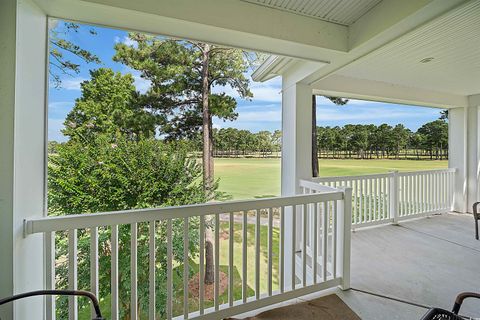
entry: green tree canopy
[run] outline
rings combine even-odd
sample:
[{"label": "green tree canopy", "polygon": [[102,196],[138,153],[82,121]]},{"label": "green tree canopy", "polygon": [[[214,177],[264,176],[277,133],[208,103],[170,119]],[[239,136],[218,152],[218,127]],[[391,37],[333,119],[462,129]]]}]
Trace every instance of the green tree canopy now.
[{"label": "green tree canopy", "polygon": [[[168,138],[193,137],[195,133],[201,129],[202,123],[202,55],[204,51],[203,44],[164,38],[135,33],[130,33],[129,37],[137,44],[129,45],[122,43],[116,44],[114,60],[125,64],[133,69],[140,71],[141,77],[150,81],[152,85],[145,95],[143,102],[146,108],[158,111],[164,117],[160,130],[161,134],[166,134]],[[249,89],[249,81],[245,74],[248,69],[248,63],[241,50],[211,46],[208,67],[208,85],[210,89],[216,86],[230,86],[242,98],[249,98],[253,96]],[[213,93],[209,90],[210,109],[211,115],[224,120],[234,120],[237,116],[236,112],[237,102],[233,97],[223,93]]]},{"label": "green tree canopy", "polygon": [[444,120],[440,119],[425,124],[418,129],[418,133],[422,134],[425,138],[423,141],[424,148],[429,150],[431,156],[432,158],[434,153],[438,156],[439,152],[444,149],[448,147],[448,123]]},{"label": "green tree canopy", "polygon": [[89,139],[95,134],[106,134],[113,138],[118,133],[123,133],[131,138],[139,136],[154,136],[155,132],[155,127],[159,120],[157,116],[145,109],[141,104],[140,94],[136,90],[134,84],[134,80],[131,74],[124,75],[107,68],[101,68],[96,70],[90,71],[91,79],[81,84],[81,97],[77,99],[74,107],[71,112],[67,115],[65,122],[65,128],[62,133],[74,140],[83,139]]},{"label": "green tree canopy", "polygon": [[[61,75],[71,75],[80,73],[80,65],[77,61],[82,61],[86,63],[94,63],[99,64],[101,62],[98,56],[67,39],[69,34],[77,33],[84,27],[74,22],[66,22],[54,19],[49,19],[49,72],[51,80],[55,87],[61,87]],[[92,28],[88,28],[88,32],[92,35],[96,35],[96,31]],[[62,26],[62,28],[58,27],[59,22]]]},{"label": "green tree canopy", "polygon": [[[48,197],[49,213],[55,215],[101,212],[191,204],[205,202],[205,196],[201,182],[201,167],[194,159],[188,158],[186,150],[154,139],[141,139],[134,141],[122,135],[117,135],[115,144],[111,142],[111,137],[103,135],[95,135],[86,143],[73,140],[57,146],[57,153],[49,156]],[[119,225],[119,290],[120,312],[121,318],[128,317],[130,306],[130,225]],[[166,223],[157,223],[155,235],[158,244],[157,251],[158,256],[156,277],[157,291],[157,310],[160,316],[165,315],[166,288]],[[111,251],[110,242],[111,228],[99,228],[99,278],[100,298],[109,297],[111,272],[110,267]],[[88,230],[78,229],[78,288],[89,290],[90,286],[89,262],[90,234]],[[68,246],[65,235],[59,231],[57,235],[57,288],[66,288],[68,264],[64,258],[67,254]],[[148,264],[138,263],[138,290],[140,315],[144,317],[148,308]],[[173,257],[167,257],[179,264],[183,263],[183,219],[174,219],[173,225],[173,245]],[[149,223],[140,223],[138,227],[138,252],[139,262],[148,258]],[[198,252],[198,218],[191,218],[189,222],[189,256],[194,257]],[[59,300],[58,317],[64,320],[67,316],[67,300]],[[79,300],[80,306],[84,307],[88,305],[85,300]]]}]

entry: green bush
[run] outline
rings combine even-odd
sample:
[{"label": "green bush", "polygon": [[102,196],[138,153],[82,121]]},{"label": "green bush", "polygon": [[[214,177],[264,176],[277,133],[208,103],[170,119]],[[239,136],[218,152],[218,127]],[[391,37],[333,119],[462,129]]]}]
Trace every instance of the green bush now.
[{"label": "green bush", "polygon": [[[181,147],[153,139],[138,139],[134,141],[122,135],[118,135],[112,143],[112,139],[101,135],[92,137],[87,143],[71,141],[58,146],[56,154],[49,155],[48,202],[50,215],[65,215],[191,204],[205,202],[205,195],[201,181],[202,169],[195,159],[188,158],[186,150]],[[156,298],[157,312],[161,315],[165,313],[166,290],[166,268],[167,258],[175,262],[183,262],[183,237],[184,219],[174,219],[173,224],[173,257],[167,257],[166,250],[166,222],[158,222],[155,227],[156,247]],[[130,225],[119,225],[119,296],[121,317],[128,315],[130,307]],[[148,309],[148,265],[149,225],[141,222],[138,226],[138,283],[139,311],[145,313]],[[111,262],[110,227],[99,228],[99,290],[100,299],[106,299],[110,293]],[[88,229],[79,229],[78,234],[78,288],[90,290],[90,234]],[[68,241],[65,233],[59,231],[56,236],[57,288],[67,288],[68,258]],[[198,255],[198,218],[189,218],[189,257]],[[59,299],[57,311],[60,318],[66,318],[67,299]],[[87,305],[87,301],[79,300],[80,309]]]}]

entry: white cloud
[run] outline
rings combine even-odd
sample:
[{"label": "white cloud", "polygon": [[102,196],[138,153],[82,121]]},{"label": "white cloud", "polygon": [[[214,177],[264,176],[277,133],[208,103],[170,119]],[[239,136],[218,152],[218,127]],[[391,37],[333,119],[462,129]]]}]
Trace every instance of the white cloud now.
[{"label": "white cloud", "polygon": [[49,119],[48,122],[48,140],[50,141],[54,141],[63,142],[68,140],[68,138],[64,136],[61,132],[61,131],[64,127],[63,122],[65,121],[62,119]]},{"label": "white cloud", "polygon": [[252,131],[267,130],[274,130],[280,128],[281,120],[281,109],[279,104],[271,104],[269,105],[253,105],[243,106],[237,109],[238,117],[234,122],[226,121],[216,118],[213,119],[213,123],[214,128],[233,127],[240,129],[247,129]]},{"label": "white cloud", "polygon": [[317,119],[322,122],[329,121],[369,121],[393,119],[397,119],[401,122],[406,119],[413,119],[431,112],[427,109],[416,108],[414,111],[404,107],[400,107],[393,105],[389,106],[384,104],[372,105],[372,103],[368,103],[368,106],[356,105],[337,106],[319,107],[317,109]]},{"label": "white cloud", "polygon": [[[281,94],[281,82],[279,78],[275,78],[266,82],[255,82],[251,81],[250,85],[250,89],[253,94],[253,101],[277,102],[281,102],[282,95]],[[229,86],[222,87],[220,86],[216,86],[212,88],[212,92],[217,93],[224,93],[237,99],[241,99],[239,95],[234,89]]]},{"label": "white cloud", "polygon": [[141,73],[138,71],[129,67],[125,66],[125,68],[121,71],[123,75],[124,74],[130,74],[133,76],[134,80],[134,84],[137,90],[141,93],[145,93],[151,86],[151,81],[148,80],[141,77]]},{"label": "white cloud", "polygon": [[[138,91],[145,93],[149,89],[151,85],[150,81],[145,79],[140,76],[140,72],[132,69],[127,69],[122,73],[132,73],[134,80],[134,84]],[[80,77],[75,78],[70,78],[72,79],[67,78],[62,80],[61,87],[62,89],[80,91],[82,82],[88,80],[88,79]]]},{"label": "white cloud", "polygon": [[265,86],[252,86],[251,90],[253,94],[253,100],[256,101],[279,102],[281,102],[282,98],[281,89],[273,86],[267,85],[263,85]]},{"label": "white cloud", "polygon": [[142,78],[138,72],[132,72],[133,77],[135,82],[134,83],[136,89],[142,93],[145,93],[151,86],[151,81],[150,81],[146,79]]},{"label": "white cloud", "polygon": [[258,110],[260,111],[255,111],[239,112],[239,116],[238,117],[237,122],[274,122],[281,121],[281,110]]},{"label": "white cloud", "polygon": [[66,78],[62,79],[61,85],[61,89],[62,88],[66,90],[73,90],[80,91],[81,87],[82,86],[80,86],[82,82],[88,80],[82,77],[77,77],[75,78]]},{"label": "white cloud", "polygon": [[255,132],[263,130],[268,130],[272,131],[281,128],[281,109],[280,104],[269,104],[263,105],[253,104],[251,105],[243,105],[237,108],[238,118],[234,121],[224,121],[215,117],[213,118],[214,127],[233,127],[239,129],[246,129]]},{"label": "white cloud", "polygon": [[128,46],[137,47],[137,42],[131,39],[127,36],[123,36],[122,38],[118,36],[115,36],[114,38],[114,42],[117,43],[122,43]]}]

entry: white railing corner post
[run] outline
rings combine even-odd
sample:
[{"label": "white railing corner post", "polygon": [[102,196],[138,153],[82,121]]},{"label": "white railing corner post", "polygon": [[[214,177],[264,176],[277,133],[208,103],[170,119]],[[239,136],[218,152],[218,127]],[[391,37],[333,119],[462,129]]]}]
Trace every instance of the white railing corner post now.
[{"label": "white railing corner post", "polygon": [[393,224],[398,224],[398,217],[399,201],[398,197],[399,193],[399,178],[398,171],[393,171],[389,174],[391,174],[390,179],[389,197],[390,203],[389,208],[390,206],[390,217],[392,220]]},{"label": "white railing corner post", "polygon": [[455,207],[457,191],[456,188],[457,186],[456,181],[458,173],[458,168],[454,168],[451,180],[451,191],[450,198],[451,196],[450,207],[450,211],[453,212],[455,211]]},{"label": "white railing corner post", "polygon": [[343,190],[344,198],[340,203],[337,228],[338,240],[339,244],[337,248],[338,252],[337,257],[337,265],[339,266],[337,272],[342,273],[336,276],[342,278],[341,284],[340,286],[342,290],[346,290],[350,289],[350,272],[351,250],[351,238],[352,216],[352,187],[344,187]]}]

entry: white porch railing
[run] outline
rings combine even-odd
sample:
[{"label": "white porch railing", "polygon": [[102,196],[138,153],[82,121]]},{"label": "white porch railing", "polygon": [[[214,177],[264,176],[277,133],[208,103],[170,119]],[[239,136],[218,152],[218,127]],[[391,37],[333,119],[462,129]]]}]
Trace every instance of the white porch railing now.
[{"label": "white porch railing", "polygon": [[396,223],[400,220],[444,212],[452,211],[455,177],[456,169],[443,169],[439,170],[433,170],[410,172],[393,172],[385,174],[379,174],[352,176],[345,176],[314,178],[310,181],[302,180],[300,185],[304,194],[323,191],[330,187],[346,186],[352,188],[352,227],[362,227],[388,223]]},{"label": "white porch railing", "polygon": [[[130,319],[138,319],[142,315],[148,314],[149,319],[162,318],[220,319],[335,286],[349,287],[351,208],[351,191],[329,188],[326,192],[288,197],[174,207],[52,217],[25,221],[25,234],[44,233],[46,241],[46,289],[55,289],[60,275],[56,273],[59,263],[67,266],[67,288],[78,289],[79,261],[83,258],[81,272],[88,272],[89,284],[82,288],[99,295],[99,278],[105,270],[110,271],[109,293],[111,301],[111,319],[119,319],[119,305],[130,305]],[[205,274],[205,255],[206,221],[211,221],[212,239],[214,247],[214,301],[205,301],[203,281],[199,281],[199,297],[194,299],[189,293],[190,259],[198,259],[198,273],[201,280]],[[303,252],[300,267],[296,265],[295,251],[298,231],[294,217],[301,215],[303,222],[299,232],[312,238],[312,244],[308,250],[315,252],[313,261]],[[119,274],[119,257],[128,253],[130,281],[128,301],[120,301],[119,280],[124,275]],[[260,252],[261,230],[260,216],[261,212],[268,214],[267,252]],[[248,217],[253,212],[255,216],[254,257],[246,255],[252,239],[247,239]],[[139,308],[139,285],[148,286],[148,310]],[[68,301],[68,319],[77,319],[80,310],[75,297]],[[99,275],[99,243],[110,248],[107,257],[108,266],[103,265]],[[55,299],[49,297],[46,301],[47,319],[54,319],[57,309]],[[179,250],[174,232],[178,233],[183,240],[183,261],[174,260],[174,250]],[[55,234],[65,236],[63,246],[68,245],[66,253],[59,258]],[[160,259],[166,266],[166,282],[161,284],[156,283]],[[228,292],[220,296],[220,273],[222,268],[228,278]],[[184,263],[180,286],[177,282],[174,289],[174,268]],[[148,265],[148,276],[145,282],[139,283],[138,273],[140,268]],[[199,255],[195,257],[189,255],[189,246],[193,241],[199,245]],[[160,293],[166,295],[166,303],[160,311],[156,301]],[[234,246],[234,230],[241,231],[241,246]],[[249,290],[247,275],[253,271],[255,275],[254,288]],[[273,256],[274,247],[273,232],[278,234],[278,257]],[[143,244],[148,243],[148,253],[140,255],[139,241],[143,238]],[[240,284],[234,285],[234,277],[237,267],[241,275]],[[280,228],[273,226],[274,212],[279,214]],[[220,251],[228,257],[226,265],[220,266]],[[155,243],[159,233],[165,234],[166,243]],[[220,219],[220,214],[228,214],[230,220],[223,223]],[[190,226],[198,225],[198,232],[192,237]],[[260,269],[260,259],[266,259],[266,270]],[[234,264],[236,254],[241,257],[241,265]],[[159,256],[159,246],[164,246],[166,254]],[[248,259],[254,259],[253,270],[249,269]],[[220,235],[228,244],[220,248]],[[313,218],[313,224],[307,225],[307,214]],[[180,298],[173,290],[184,288]],[[266,281],[266,290],[261,290],[260,281]],[[236,214],[241,216],[242,223],[238,224]],[[126,240],[122,231],[128,231]],[[329,208],[328,212],[320,208]],[[223,237],[226,232],[228,240]]]}]

